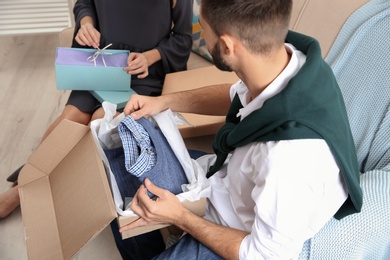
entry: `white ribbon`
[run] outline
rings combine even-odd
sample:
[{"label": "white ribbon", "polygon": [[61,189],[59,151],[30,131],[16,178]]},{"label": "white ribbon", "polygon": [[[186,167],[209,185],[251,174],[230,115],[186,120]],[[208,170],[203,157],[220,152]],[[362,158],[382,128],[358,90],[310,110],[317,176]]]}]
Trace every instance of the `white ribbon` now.
[{"label": "white ribbon", "polygon": [[93,61],[94,63],[95,68],[96,66],[96,59],[101,55],[102,60],[105,67],[107,67],[104,59],[104,55],[112,55],[112,53],[104,51],[112,45],[112,43],[110,43],[102,49],[101,50],[98,46],[97,48],[98,50],[92,55],[87,58],[88,63],[89,62]]}]

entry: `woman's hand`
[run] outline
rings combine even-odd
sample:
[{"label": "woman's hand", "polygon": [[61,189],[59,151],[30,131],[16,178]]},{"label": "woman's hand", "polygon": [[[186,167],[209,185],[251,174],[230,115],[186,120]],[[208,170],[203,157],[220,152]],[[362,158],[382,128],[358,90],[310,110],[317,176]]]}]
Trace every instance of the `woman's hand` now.
[{"label": "woman's hand", "polygon": [[75,37],[76,42],[80,44],[82,46],[87,46],[95,48],[99,48],[100,38],[100,32],[95,29],[93,25],[93,21],[91,17],[85,16],[87,17],[82,18],[80,22],[80,28]]},{"label": "woman's hand", "polygon": [[146,57],[143,53],[131,52],[129,56],[128,57],[128,66],[123,69],[128,73],[132,75],[139,75],[136,77],[140,78],[144,78],[148,76],[149,75],[148,68],[149,66],[148,61]]},{"label": "woman's hand", "polygon": [[129,74],[134,75],[138,75],[138,78],[144,78],[148,76],[149,74],[148,69],[151,65],[160,60],[161,60],[161,56],[160,52],[156,49],[151,49],[151,50],[143,52],[144,53],[131,52],[128,58],[128,66],[123,69],[129,73]]}]

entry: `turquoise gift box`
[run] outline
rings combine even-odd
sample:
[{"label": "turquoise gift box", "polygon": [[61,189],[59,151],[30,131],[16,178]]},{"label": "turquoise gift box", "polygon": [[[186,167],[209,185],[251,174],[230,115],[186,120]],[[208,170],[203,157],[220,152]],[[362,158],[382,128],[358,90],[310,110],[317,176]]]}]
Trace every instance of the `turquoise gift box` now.
[{"label": "turquoise gift box", "polygon": [[127,59],[130,52],[127,50],[120,50],[108,49],[104,50],[77,48],[67,48],[59,47],[56,51],[55,67],[56,75],[56,85],[58,90],[65,90],[114,91],[129,91],[130,89],[131,75],[130,75],[122,69],[127,66]]}]

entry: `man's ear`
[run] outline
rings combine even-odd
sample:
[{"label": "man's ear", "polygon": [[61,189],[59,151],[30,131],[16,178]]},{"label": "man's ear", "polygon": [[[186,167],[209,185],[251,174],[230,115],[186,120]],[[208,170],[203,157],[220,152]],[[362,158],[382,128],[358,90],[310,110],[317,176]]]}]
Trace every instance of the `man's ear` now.
[{"label": "man's ear", "polygon": [[230,35],[225,34],[221,36],[220,37],[221,44],[220,47],[222,52],[227,55],[233,54],[235,51],[236,44],[235,43],[235,38],[234,38]]}]

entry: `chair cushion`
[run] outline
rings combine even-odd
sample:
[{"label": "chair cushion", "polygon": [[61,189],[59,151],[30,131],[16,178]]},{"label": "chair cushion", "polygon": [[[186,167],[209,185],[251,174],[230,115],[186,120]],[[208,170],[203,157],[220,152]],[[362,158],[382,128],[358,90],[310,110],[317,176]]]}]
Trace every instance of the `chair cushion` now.
[{"label": "chair cushion", "polygon": [[359,9],[347,20],[326,59],[333,69],[341,89],[344,98],[357,152],[361,172],[377,169],[389,168],[390,162],[390,85],[390,64],[388,59],[389,45],[387,40],[390,36],[390,3],[386,0],[373,0]]},{"label": "chair cushion", "polygon": [[199,11],[200,1],[202,0],[194,0],[193,3],[193,14],[192,35],[193,43],[192,47],[192,51],[196,53],[206,59],[212,62],[212,58],[209,52],[204,39],[204,34],[202,28],[199,23]]}]

